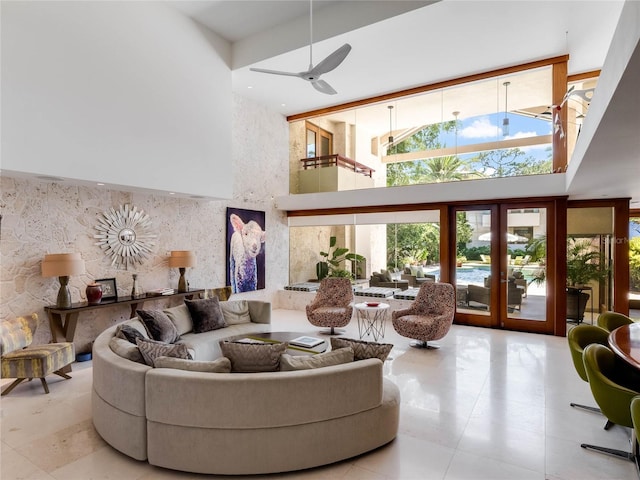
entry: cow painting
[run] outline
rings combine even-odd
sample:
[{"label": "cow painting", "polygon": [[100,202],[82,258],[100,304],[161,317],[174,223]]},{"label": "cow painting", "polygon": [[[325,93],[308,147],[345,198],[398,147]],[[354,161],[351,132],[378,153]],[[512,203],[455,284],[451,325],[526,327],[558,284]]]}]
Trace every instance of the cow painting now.
[{"label": "cow painting", "polygon": [[[256,220],[249,220],[245,217],[246,223],[241,216],[241,212],[229,214],[229,230],[231,234],[228,249],[229,258],[228,271],[232,293],[253,291],[265,287],[259,285],[259,273],[264,279],[264,272],[258,271],[264,268],[264,260],[258,263],[258,257],[263,249],[266,233]],[[255,212],[263,215],[263,212]]]}]

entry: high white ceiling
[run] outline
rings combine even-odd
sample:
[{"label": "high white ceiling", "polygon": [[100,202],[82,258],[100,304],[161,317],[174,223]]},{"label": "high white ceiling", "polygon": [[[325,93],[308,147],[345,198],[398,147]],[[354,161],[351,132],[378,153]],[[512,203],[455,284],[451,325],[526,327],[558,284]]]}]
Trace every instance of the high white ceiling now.
[{"label": "high white ceiling", "polygon": [[[316,92],[308,82],[298,78],[263,74],[250,71],[250,67],[299,72],[309,67],[309,0],[270,1],[197,0],[167,2],[229,41],[232,47],[231,69],[234,91],[285,115],[290,115],[364,99],[413,87],[569,53],[569,75],[602,69],[624,2],[619,0],[585,1],[549,0],[492,1],[488,0],[397,1],[313,1],[313,64],[317,63],[344,43],[350,43],[352,50],[343,63],[322,77],[339,92],[335,96]],[[606,147],[607,156],[626,162],[622,170],[636,174],[615,180],[617,185],[600,186],[597,180],[607,168],[600,159],[590,159],[573,180],[585,188],[568,192],[575,198],[585,198],[633,196],[633,201],[640,201],[640,181],[635,180],[640,172],[640,135],[632,135]],[[615,94],[603,120],[616,123],[615,100],[623,111],[640,108],[637,89],[632,88],[631,96]],[[640,115],[624,115],[632,124],[625,124],[625,131],[640,131]],[[636,52],[629,73],[633,75],[640,63],[640,53]]]}]

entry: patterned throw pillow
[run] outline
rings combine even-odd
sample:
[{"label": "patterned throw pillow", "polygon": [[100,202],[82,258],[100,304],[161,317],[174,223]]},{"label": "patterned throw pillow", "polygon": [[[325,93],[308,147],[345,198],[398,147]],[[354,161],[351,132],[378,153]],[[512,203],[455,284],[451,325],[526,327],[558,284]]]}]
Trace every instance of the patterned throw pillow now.
[{"label": "patterned throw pillow", "polygon": [[192,359],[192,358],[185,344],[168,344],[158,341],[142,339],[137,339],[137,345],[143,357],[146,364],[151,366],[155,366],[155,359],[162,356],[173,357],[185,359]]},{"label": "patterned throw pillow", "polygon": [[166,343],[174,343],[179,337],[178,332],[174,324],[164,312],[157,310],[137,310],[136,312],[138,316],[147,329],[152,339],[155,340]]},{"label": "patterned throw pillow", "polygon": [[207,299],[185,300],[193,321],[193,333],[201,333],[225,327],[227,326],[217,297],[213,297]]},{"label": "patterned throw pillow", "polygon": [[219,303],[222,312],[227,325],[232,325],[251,322],[248,303],[245,299],[238,301],[224,301]]},{"label": "patterned throw pillow", "polygon": [[354,352],[352,348],[348,347],[313,355],[291,355],[283,353],[280,358],[280,371],[302,370],[319,368],[353,362],[354,360]]},{"label": "patterned throw pillow", "polygon": [[371,358],[378,358],[384,362],[393,348],[393,344],[384,344],[353,339],[345,338],[331,337],[331,346],[333,350],[349,347],[353,348],[355,360],[361,360]]},{"label": "patterned throw pillow", "polygon": [[187,360],[179,358],[161,356],[155,359],[154,364],[156,368],[167,368],[191,371],[211,373],[230,373],[231,369],[231,364],[229,359],[224,356],[213,361],[205,361]]},{"label": "patterned throw pillow", "polygon": [[281,355],[288,347],[288,343],[276,343],[248,344],[229,341],[220,341],[220,347],[223,355],[231,360],[231,371],[239,373],[265,372],[278,371],[280,367],[280,359]]},{"label": "patterned throw pillow", "polygon": [[119,338],[124,339],[135,345],[137,338],[145,338],[138,330],[128,325],[119,325],[116,330],[115,337]]}]

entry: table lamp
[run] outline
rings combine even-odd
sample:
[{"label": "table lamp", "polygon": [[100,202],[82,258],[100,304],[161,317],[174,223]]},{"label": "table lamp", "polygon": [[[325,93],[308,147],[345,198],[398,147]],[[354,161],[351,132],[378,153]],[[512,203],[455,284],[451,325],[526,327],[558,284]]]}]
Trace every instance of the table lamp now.
[{"label": "table lamp", "polygon": [[43,277],[59,277],[60,287],[57,298],[56,306],[59,308],[70,308],[72,304],[70,291],[68,285],[70,275],[79,275],[85,273],[85,264],[79,253],[64,253],[62,254],[47,254],[42,262],[41,272]]},{"label": "table lamp", "polygon": [[188,285],[185,276],[185,271],[187,267],[195,267],[196,263],[196,259],[195,254],[191,251],[172,251],[168,260],[169,267],[178,268],[180,272],[180,277],[178,285],[178,292],[183,293],[188,291]]}]

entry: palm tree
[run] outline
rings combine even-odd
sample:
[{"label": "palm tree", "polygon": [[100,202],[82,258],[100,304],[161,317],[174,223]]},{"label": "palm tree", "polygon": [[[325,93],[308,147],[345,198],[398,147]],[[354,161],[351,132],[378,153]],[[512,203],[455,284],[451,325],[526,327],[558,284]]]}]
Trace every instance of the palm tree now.
[{"label": "palm tree", "polygon": [[468,174],[462,169],[467,165],[456,156],[444,156],[442,157],[433,158],[426,161],[426,170],[423,184],[437,182],[435,183],[454,181],[468,178]]}]

